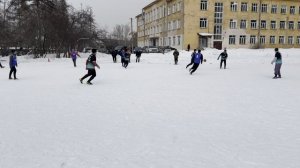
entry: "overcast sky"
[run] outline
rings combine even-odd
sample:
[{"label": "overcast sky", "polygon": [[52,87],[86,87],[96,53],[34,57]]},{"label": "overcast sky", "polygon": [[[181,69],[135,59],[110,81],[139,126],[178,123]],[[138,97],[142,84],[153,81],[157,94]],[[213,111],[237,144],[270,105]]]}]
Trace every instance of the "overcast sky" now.
[{"label": "overcast sky", "polygon": [[[142,12],[142,8],[147,5],[154,1],[155,0],[67,0],[67,2],[77,9],[81,9],[81,3],[83,8],[90,7],[92,6],[95,17],[98,26],[107,28],[110,32],[116,24],[125,24],[130,23],[130,18],[133,18],[135,22],[135,16],[136,16]],[[133,24],[134,30],[136,26],[134,21],[134,26]]]}]

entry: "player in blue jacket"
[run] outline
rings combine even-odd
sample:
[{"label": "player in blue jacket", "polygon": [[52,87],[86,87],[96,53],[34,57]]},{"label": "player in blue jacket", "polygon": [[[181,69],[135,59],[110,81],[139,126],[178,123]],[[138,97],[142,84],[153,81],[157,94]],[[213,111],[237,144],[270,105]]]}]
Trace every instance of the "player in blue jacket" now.
[{"label": "player in blue jacket", "polygon": [[200,64],[201,62],[202,64],[203,56],[201,53],[201,50],[198,50],[198,53],[196,53],[194,58],[193,61],[193,67],[189,70],[191,75],[197,70]]},{"label": "player in blue jacket", "polygon": [[13,72],[14,75],[14,80],[15,80],[17,79],[16,74],[17,70],[16,67],[18,66],[17,62],[17,58],[16,51],[14,50],[12,50],[12,55],[10,56],[9,61],[10,69],[11,69],[9,73],[9,77],[10,81],[12,78],[11,76]]}]

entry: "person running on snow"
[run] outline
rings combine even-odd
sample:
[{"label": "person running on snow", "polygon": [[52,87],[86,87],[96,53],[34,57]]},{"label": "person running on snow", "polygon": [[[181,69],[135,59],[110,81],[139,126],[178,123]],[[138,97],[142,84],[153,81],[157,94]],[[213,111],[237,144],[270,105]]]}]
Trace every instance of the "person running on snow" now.
[{"label": "person running on snow", "polygon": [[125,55],[124,60],[124,66],[122,67],[127,68],[128,65],[130,61],[130,57],[131,53],[129,49],[126,48],[125,50],[125,54],[123,55]]},{"label": "person running on snow", "polygon": [[83,80],[88,77],[91,76],[87,82],[87,84],[92,85],[91,81],[96,77],[96,72],[95,68],[96,66],[99,70],[100,68],[101,67],[97,64],[96,59],[96,54],[97,50],[96,49],[92,49],[92,53],[88,58],[86,62],[86,68],[88,71],[88,73],[84,76],[81,78],[80,77],[80,82],[83,83]]},{"label": "person running on snow", "polygon": [[178,59],[179,53],[177,49],[175,49],[175,51],[173,53],[175,65],[177,65],[178,61]]},{"label": "person running on snow", "polygon": [[118,53],[117,50],[113,50],[111,53],[113,60],[114,64],[115,63],[117,62],[117,58],[116,58]]},{"label": "person running on snow", "polygon": [[202,59],[203,61],[203,55],[201,54],[201,50],[198,50],[198,53],[195,54],[193,61],[193,67],[189,70],[191,75],[198,69],[199,65],[201,62]]},{"label": "person running on snow", "polygon": [[279,48],[275,48],[275,56],[271,63],[271,64],[275,63],[275,67],[274,71],[275,77],[274,75],[273,79],[281,78],[281,72],[280,72],[282,64],[282,56],[278,49]]},{"label": "person running on snow", "polygon": [[191,56],[191,62],[186,66],[186,70],[190,65],[193,65],[194,61],[194,56],[195,58],[196,52],[198,50],[194,49],[194,51]]},{"label": "person running on snow", "polygon": [[222,52],[219,56],[217,60],[219,60],[221,56],[220,66],[220,70],[222,67],[224,61],[224,69],[226,69],[226,61],[228,57],[227,51],[225,47],[224,52]]},{"label": "person running on snow", "polygon": [[10,69],[11,69],[9,73],[9,77],[10,81],[12,78],[11,76],[13,72],[14,76],[14,80],[17,80],[16,74],[17,70],[16,67],[18,66],[17,61],[16,51],[14,50],[12,50],[12,55],[10,56],[9,61]]},{"label": "person running on snow", "polygon": [[78,52],[73,49],[72,50],[70,53],[70,55],[72,59],[74,66],[75,68],[76,66],[77,55],[79,58],[80,56],[78,53]]},{"label": "person running on snow", "polygon": [[137,50],[136,53],[136,61],[137,63],[140,62],[140,59],[142,52],[141,50]]}]

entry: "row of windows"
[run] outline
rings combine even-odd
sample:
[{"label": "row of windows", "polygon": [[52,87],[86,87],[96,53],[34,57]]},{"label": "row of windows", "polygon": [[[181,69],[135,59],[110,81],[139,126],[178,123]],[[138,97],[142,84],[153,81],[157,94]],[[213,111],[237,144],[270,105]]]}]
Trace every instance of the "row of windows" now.
[{"label": "row of windows", "polygon": [[[267,29],[268,25],[268,21],[269,23],[269,28],[272,29],[277,29],[279,23],[279,29],[289,29],[291,30],[296,29],[300,30],[300,21],[296,22],[292,21],[285,22],[287,21],[278,21],[280,22],[273,20],[271,21],[261,20],[260,27],[262,29]],[[238,27],[238,21],[233,19],[230,19],[229,25],[230,29],[237,29]],[[200,18],[200,28],[207,28],[208,26],[208,22],[207,18]],[[249,21],[245,20],[240,20],[239,27],[241,29],[245,29],[248,27],[247,22]],[[256,20],[250,20],[250,28],[253,29],[257,29],[258,27],[258,21]]]},{"label": "row of windows", "polygon": [[[280,13],[282,14],[286,14],[288,13],[294,15],[296,14],[296,8],[298,8],[298,14],[300,14],[300,6],[296,7],[297,6],[292,6],[282,5],[279,7],[278,5],[274,4],[270,5],[266,4],[261,4],[261,6],[260,11],[263,13],[268,13],[269,11],[269,10],[274,14],[278,13],[280,9]],[[240,7],[240,11],[244,12],[248,12],[249,10],[249,6],[247,2],[241,2]],[[200,5],[200,10],[208,10],[208,0],[201,0]],[[239,4],[236,2],[232,2],[231,1],[230,6],[231,11],[235,12],[239,10],[238,8]],[[258,12],[259,8],[259,4],[257,3],[251,3],[251,8],[250,8],[252,12]]]},{"label": "row of windows", "polygon": [[150,12],[144,13],[145,21],[147,23],[154,21],[158,19],[160,19],[167,16],[168,15],[178,12],[182,10],[182,2],[180,1],[181,2],[173,3],[171,6],[170,4],[167,8],[165,5],[152,9]]},{"label": "row of windows", "polygon": [[[269,44],[287,44],[291,45],[296,44],[300,45],[300,36],[297,36],[295,42],[295,37],[293,36],[289,36],[286,38],[285,36],[279,36],[277,41],[277,37],[275,36],[270,36],[269,39]],[[246,35],[243,35],[239,36],[239,44],[241,45],[245,45],[246,43],[247,38]],[[236,43],[236,36],[234,35],[230,35],[229,38],[229,44],[231,45],[235,45]],[[251,35],[250,38],[250,44],[256,44],[257,42],[257,36],[253,35]],[[259,44],[265,44],[266,42],[266,36],[260,36],[259,42],[261,43]],[[287,42],[286,40],[287,39]]]},{"label": "row of windows", "polygon": [[[145,34],[148,35],[159,33],[163,32],[163,24],[159,24],[159,25],[148,28],[145,29]],[[175,21],[168,22],[168,24],[166,26],[168,31],[176,30],[181,28],[181,21],[179,20],[173,20]],[[142,31],[137,33],[139,37],[144,36],[143,32]]]}]

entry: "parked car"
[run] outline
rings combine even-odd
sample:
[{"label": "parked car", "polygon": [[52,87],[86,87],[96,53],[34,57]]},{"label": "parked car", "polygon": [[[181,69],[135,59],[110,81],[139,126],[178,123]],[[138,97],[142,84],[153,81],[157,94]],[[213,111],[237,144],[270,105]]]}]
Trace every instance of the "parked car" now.
[{"label": "parked car", "polygon": [[144,48],[143,46],[143,51],[147,53],[158,53],[159,51],[158,47],[154,46],[145,46]]},{"label": "parked car", "polygon": [[159,48],[159,52],[162,53],[166,53],[176,49],[177,48],[174,48],[170,46],[160,46]]},{"label": "parked car", "polygon": [[143,48],[139,47],[135,47],[133,51],[135,54],[136,52],[137,51],[142,51],[143,53]]}]

